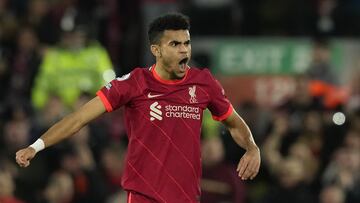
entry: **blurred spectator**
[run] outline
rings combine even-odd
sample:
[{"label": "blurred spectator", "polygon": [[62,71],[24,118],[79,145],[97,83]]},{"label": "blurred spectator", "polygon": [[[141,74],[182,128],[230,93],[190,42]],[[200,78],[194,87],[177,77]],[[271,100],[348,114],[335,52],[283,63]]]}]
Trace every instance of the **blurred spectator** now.
[{"label": "blurred spectator", "polygon": [[52,45],[56,43],[59,36],[57,34],[59,30],[58,25],[55,21],[54,17],[51,12],[51,5],[50,1],[46,0],[29,0],[26,12],[22,15],[22,23],[33,28],[40,43],[46,45]]},{"label": "blurred spectator", "polygon": [[[359,130],[354,128],[355,129],[349,129],[345,136],[344,142],[344,146],[345,146],[350,149],[356,150],[360,150],[360,132]],[[360,125],[359,126],[360,128]]]},{"label": "blurred spectator", "polygon": [[348,112],[354,112],[358,109],[360,109],[360,61],[358,61],[357,64],[357,68],[353,68],[355,69],[350,73],[351,75],[348,82],[349,94],[349,100],[346,104],[346,108]]},{"label": "blurred spectator", "polygon": [[201,187],[202,191],[201,202],[208,203],[222,202],[241,203],[245,202],[246,193],[245,184],[240,180],[238,178],[235,166],[224,162],[224,158],[225,154],[223,145],[219,137],[213,137],[203,140],[202,147],[203,176],[201,182]]},{"label": "blurred spectator", "polygon": [[126,154],[126,148],[120,143],[114,142],[116,143],[110,143],[108,147],[104,148],[101,154],[101,167],[103,168],[107,189],[108,187],[109,196],[127,196],[126,192],[122,190],[121,181],[121,179],[123,172],[125,162],[124,158]]},{"label": "blurred spectator", "polygon": [[10,2],[9,0],[0,0],[0,43],[4,43],[2,44],[8,47],[12,46],[14,41],[19,24],[13,11],[9,6]]},{"label": "blurred spectator", "polygon": [[70,175],[67,173],[63,171],[59,171],[52,174],[44,191],[44,199],[41,203],[71,203],[73,198],[74,192],[74,187],[73,182]]},{"label": "blurred spectator", "polygon": [[[23,105],[14,103],[10,106],[7,117],[9,118],[5,121],[3,132],[0,137],[3,145],[0,149],[0,154],[7,160],[13,160],[13,156],[17,149],[27,145],[34,140],[32,140],[32,134],[33,124],[31,121],[31,115],[28,109]],[[46,181],[47,173],[47,167],[43,155],[41,155],[35,160],[33,165],[27,170],[18,170],[17,168],[12,172],[15,176],[16,190],[16,194],[24,200],[31,202],[35,201],[36,197],[36,194],[40,189],[42,185],[43,181]]]},{"label": "blurred spectator", "polygon": [[312,95],[320,99],[324,107],[330,109],[334,109],[341,105],[343,105],[347,102],[349,95],[349,90],[340,86],[340,77],[337,76],[334,67],[331,66],[331,59],[332,55],[331,50],[331,44],[325,39],[316,39],[313,43],[312,54],[312,58],[311,63],[305,73],[310,80],[310,87],[309,89]]},{"label": "blurred spectator", "polygon": [[30,115],[26,110],[25,106],[20,105],[15,103],[9,111],[9,119],[4,125],[4,130],[2,138],[4,139],[4,147],[1,148],[2,154],[8,155],[11,158],[18,148],[28,145],[31,140],[31,127]]},{"label": "blurred spectator", "polygon": [[35,85],[32,94],[32,99],[34,106],[40,109],[44,107],[48,101],[49,97],[52,95],[57,95],[67,107],[72,107],[76,101],[83,92],[87,92],[93,94],[103,85],[113,79],[115,76],[111,63],[106,51],[96,42],[92,41],[88,38],[88,34],[85,27],[81,26],[77,26],[74,30],[63,32],[60,46],[49,49],[46,53],[40,68],[39,73],[36,77]]},{"label": "blurred spectator", "polygon": [[344,191],[346,195],[346,202],[353,203],[360,201],[360,193],[358,189],[360,185],[360,149],[355,149],[343,147],[338,149],[334,155],[334,159],[330,162],[323,175],[323,185],[326,186],[332,184],[336,184],[341,187]]},{"label": "blurred spectator", "polygon": [[8,87],[8,97],[7,99],[10,103],[21,100],[26,102],[30,104],[30,99],[31,87],[33,86],[34,78],[38,70],[38,67],[40,63],[41,57],[39,53],[38,39],[35,34],[33,29],[29,27],[25,27],[20,29],[18,34],[16,47],[9,64],[12,68],[10,71],[10,83]]},{"label": "blurred spectator", "polygon": [[299,162],[301,162],[303,168],[307,171],[307,175],[303,178],[302,182],[309,184],[313,181],[314,178],[317,173],[318,166],[319,164],[317,159],[318,157],[315,150],[311,148],[313,144],[310,140],[306,140],[305,136],[301,134],[297,135],[291,132],[290,126],[287,118],[280,114],[275,119],[274,123],[274,127],[263,146],[264,154],[264,160],[272,175],[276,175],[281,172],[282,164],[285,160],[290,158],[295,159]]},{"label": "blurred spectator", "polygon": [[345,203],[345,195],[343,190],[339,187],[335,185],[330,185],[323,188],[323,189],[320,194],[320,203]]},{"label": "blurred spectator", "polygon": [[301,132],[303,127],[303,119],[308,111],[318,110],[322,110],[323,106],[319,99],[311,94],[310,87],[310,82],[309,78],[305,75],[297,75],[294,77],[295,83],[295,88],[293,94],[288,97],[278,108],[277,110],[286,114],[289,116],[289,124],[290,129],[294,132]]},{"label": "blurred spectator", "polygon": [[337,5],[337,0],[322,0],[318,1],[318,15],[317,28],[320,34],[330,34],[334,33],[335,29],[335,23],[333,17],[334,11]]},{"label": "blurred spectator", "polygon": [[42,110],[37,111],[36,126],[38,131],[42,131],[48,129],[48,127],[55,123],[57,121],[67,113],[67,111],[66,107],[59,97],[57,96],[50,95],[46,104]]},{"label": "blurred spectator", "polygon": [[288,158],[280,163],[279,170],[277,174],[277,178],[276,182],[279,184],[272,185],[268,193],[265,197],[263,201],[265,203],[286,203],[290,202],[295,203],[301,203],[305,202],[310,203],[314,203],[315,199],[312,194],[308,186],[304,182],[306,175],[306,170],[300,161],[295,158]]},{"label": "blurred spectator", "polygon": [[360,129],[360,108],[359,108],[355,110],[350,115],[350,127],[351,129],[356,131],[359,135]]},{"label": "blurred spectator", "polygon": [[104,202],[105,200],[106,190],[105,186],[104,181],[98,171],[95,160],[93,154],[89,145],[89,140],[91,132],[88,126],[84,126],[75,136],[71,137],[69,145],[64,148],[61,153],[60,164],[62,169],[71,174],[73,180],[74,186],[73,202],[80,203],[91,203]]},{"label": "blurred spectator", "polygon": [[299,160],[303,164],[304,168],[307,172],[307,174],[304,178],[304,182],[307,184],[311,185],[315,179],[318,171],[319,165],[318,157],[316,157],[313,155],[311,150],[306,143],[299,141],[298,140],[290,149],[290,157],[293,157]]},{"label": "blurred spectator", "polygon": [[308,111],[304,116],[303,124],[303,128],[299,137],[299,141],[304,143],[307,147],[308,146],[311,152],[312,156],[313,156],[318,159],[320,156],[323,148],[324,130],[324,125],[321,112],[317,111]]},{"label": "blurred spectator", "polygon": [[308,75],[311,80],[319,80],[328,84],[337,84],[338,82],[336,78],[332,68],[330,64],[331,63],[330,59],[331,59],[330,47],[329,42],[328,42],[324,40],[315,40],[313,46],[312,57],[312,61],[310,66],[307,70],[306,74]]},{"label": "blurred spectator", "polygon": [[[0,168],[0,202],[3,203],[24,203],[24,202],[14,196],[15,186],[15,182],[14,184],[13,178],[10,172],[2,168]],[[0,163],[3,164],[5,163]]]},{"label": "blurred spectator", "polygon": [[290,130],[290,128],[289,119],[283,114],[279,114],[274,116],[273,125],[272,129],[265,142],[263,146],[264,155],[264,159],[265,163],[267,163],[270,170],[274,173],[279,170],[280,165],[279,164],[280,162],[283,158],[284,154],[287,155],[287,153],[283,151],[289,151],[287,150],[282,150],[282,148],[286,148],[288,149],[290,144],[286,143],[287,139],[292,139],[291,144],[293,143],[296,138]]}]

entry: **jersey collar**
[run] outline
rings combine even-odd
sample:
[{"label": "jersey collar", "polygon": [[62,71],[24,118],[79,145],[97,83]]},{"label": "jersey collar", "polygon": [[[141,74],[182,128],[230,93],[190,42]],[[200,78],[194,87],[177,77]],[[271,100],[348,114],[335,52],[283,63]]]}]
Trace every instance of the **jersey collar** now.
[{"label": "jersey collar", "polygon": [[151,66],[150,70],[154,78],[160,82],[166,84],[178,84],[184,81],[186,78],[188,74],[190,68],[188,65],[185,73],[185,75],[182,79],[176,80],[167,80],[162,78],[156,73],[155,68],[156,64],[155,64]]}]

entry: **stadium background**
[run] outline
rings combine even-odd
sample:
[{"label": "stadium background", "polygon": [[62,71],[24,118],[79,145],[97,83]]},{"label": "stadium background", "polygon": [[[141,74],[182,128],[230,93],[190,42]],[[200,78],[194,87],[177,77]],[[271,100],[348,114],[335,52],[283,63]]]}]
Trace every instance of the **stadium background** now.
[{"label": "stadium background", "polygon": [[160,14],[172,11],[180,11],[190,16],[193,57],[191,64],[198,67],[209,67],[223,85],[229,98],[250,126],[256,140],[262,151],[262,164],[260,173],[254,181],[244,182],[236,178],[235,169],[236,163],[243,152],[234,145],[228,133],[205,113],[202,141],[203,158],[202,203],[244,202],[255,203],[290,202],[360,203],[360,63],[359,59],[360,1],[356,0],[145,0],[0,0],[0,203],[27,202],[31,203],[46,202],[73,203],[125,202],[126,194],[121,190],[120,181],[127,140],[122,123],[122,110],[105,116],[93,122],[69,140],[39,153],[29,168],[23,169],[16,166],[14,160],[16,150],[31,143],[54,122],[92,97],[97,89],[115,75],[121,76],[137,66],[150,66],[153,61],[147,47],[146,26],[152,19]]}]

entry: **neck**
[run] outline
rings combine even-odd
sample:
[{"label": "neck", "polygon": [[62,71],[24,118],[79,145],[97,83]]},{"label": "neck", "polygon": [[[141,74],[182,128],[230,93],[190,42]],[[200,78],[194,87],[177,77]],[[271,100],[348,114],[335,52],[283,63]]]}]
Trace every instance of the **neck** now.
[{"label": "neck", "polygon": [[166,71],[166,69],[165,65],[159,62],[156,62],[155,69],[155,71],[160,78],[166,80],[171,80],[173,79],[170,74],[170,73]]}]

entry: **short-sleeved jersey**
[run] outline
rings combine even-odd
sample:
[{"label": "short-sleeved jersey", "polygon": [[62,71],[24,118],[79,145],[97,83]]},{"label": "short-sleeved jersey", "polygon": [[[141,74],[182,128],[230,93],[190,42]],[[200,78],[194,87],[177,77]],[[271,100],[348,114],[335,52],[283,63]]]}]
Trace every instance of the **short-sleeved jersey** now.
[{"label": "short-sleeved jersey", "polygon": [[122,106],[125,106],[125,124],[129,141],[124,174],[122,178],[122,184],[125,190],[137,192],[157,202],[181,203],[188,202],[198,202],[200,198],[201,163],[200,140],[202,113],[207,107],[215,120],[223,120],[231,114],[233,109],[225,95],[222,87],[206,68],[202,70],[188,67],[184,78],[180,80],[162,80],[155,71],[155,65],[149,68],[136,68],[130,73],[114,80],[97,92],[108,112],[112,111]]}]

